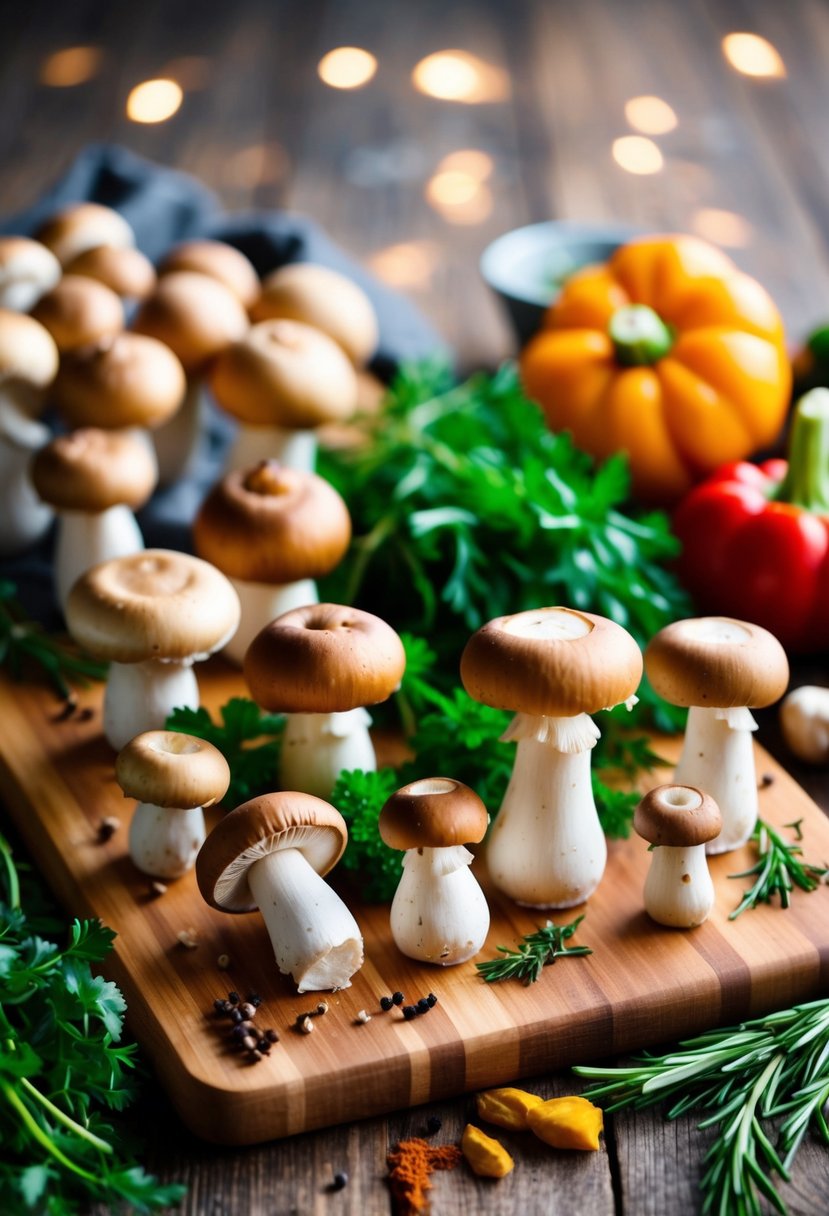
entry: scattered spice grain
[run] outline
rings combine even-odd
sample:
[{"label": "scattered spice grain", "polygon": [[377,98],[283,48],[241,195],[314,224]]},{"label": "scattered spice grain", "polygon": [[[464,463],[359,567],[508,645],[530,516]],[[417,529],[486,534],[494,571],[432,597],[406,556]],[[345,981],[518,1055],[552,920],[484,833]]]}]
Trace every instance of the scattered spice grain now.
[{"label": "scattered spice grain", "polygon": [[323,1000],[317,1004],[315,1011],[317,1015],[323,1015],[327,1013],[329,1009],[329,1006],[327,1002]]},{"label": "scattered spice grain", "polygon": [[310,1016],[305,1014],[298,1023],[298,1029],[305,1034],[309,1034],[313,1032],[314,1026]]},{"label": "scattered spice grain", "polygon": [[267,1029],[265,1032],[265,1036],[266,1040],[270,1043],[275,1043],[279,1041],[279,1037],[277,1032],[273,1029]]},{"label": "scattered spice grain", "polygon": [[77,699],[71,695],[66,697],[60,710],[51,720],[57,723],[66,721],[74,715],[78,707]]},{"label": "scattered spice grain", "polygon": [[759,784],[760,789],[767,788],[773,784],[775,779],[774,774],[766,772],[762,774]]},{"label": "scattered spice grain", "polygon": [[398,1216],[414,1216],[425,1211],[428,1205],[428,1192],[431,1188],[430,1176],[433,1171],[455,1169],[462,1159],[461,1149],[457,1145],[431,1146],[422,1138],[414,1138],[401,1142],[386,1157],[390,1171],[389,1184]]},{"label": "scattered spice grain", "polygon": [[189,928],[178,931],[177,938],[180,945],[187,949],[193,949],[197,948],[199,944],[198,935],[193,928]]},{"label": "scattered spice grain", "polygon": [[76,721],[83,723],[90,721],[94,717],[95,711],[90,705],[79,710],[76,716]]},{"label": "scattered spice grain", "polygon": [[120,819],[114,816],[108,816],[101,819],[98,824],[97,831],[97,838],[100,843],[105,843],[113,837],[120,827]]},{"label": "scattered spice grain", "polygon": [[225,953],[218,955],[217,962],[217,967],[221,970],[228,970],[230,966],[231,962],[230,956]]},{"label": "scattered spice grain", "polygon": [[414,1005],[407,1005],[402,1007],[402,1013],[405,1020],[412,1020],[417,1016],[418,1010]]},{"label": "scattered spice grain", "polygon": [[340,1171],[335,1174],[329,1189],[332,1191],[338,1191],[344,1189],[348,1182],[348,1174],[344,1171]]},{"label": "scattered spice grain", "polygon": [[167,893],[168,888],[166,884],[159,880],[153,880],[150,884],[149,889],[149,893],[152,898],[157,898]]},{"label": "scattered spice grain", "polygon": [[357,1014],[355,1019],[356,1023],[361,1024],[365,1024],[371,1020],[371,1016],[367,1012],[365,1009],[361,1009]]},{"label": "scattered spice grain", "polygon": [[432,1135],[440,1131],[442,1127],[442,1120],[436,1116],[432,1115],[427,1118],[426,1125],[427,1134]]},{"label": "scattered spice grain", "polygon": [[405,999],[404,995],[401,991],[396,991],[392,996],[392,1000],[393,1004],[397,1006],[401,1006]]},{"label": "scattered spice grain", "polygon": [[391,996],[382,996],[379,1002],[382,1011],[387,1012],[393,1008],[393,1000]]}]

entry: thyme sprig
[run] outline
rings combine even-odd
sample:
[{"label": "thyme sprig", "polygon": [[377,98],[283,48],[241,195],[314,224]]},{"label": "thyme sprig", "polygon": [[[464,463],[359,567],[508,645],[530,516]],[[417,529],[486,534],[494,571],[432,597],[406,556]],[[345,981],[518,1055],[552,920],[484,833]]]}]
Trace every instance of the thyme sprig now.
[{"label": "thyme sprig", "polygon": [[718,1129],[706,1157],[702,1180],[703,1212],[723,1216],[760,1216],[762,1196],[780,1213],[787,1209],[773,1179],[788,1181],[799,1148],[808,1129],[829,1146],[829,1130],[824,1111],[829,1095],[829,999],[822,999],[724,1029],[713,1030],[680,1044],[678,1049],[661,1056],[646,1054],[636,1057],[629,1068],[577,1067],[574,1072],[595,1081],[585,1092],[590,1099],[608,1099],[607,1110],[642,1109],[663,1102],[669,1104],[665,1114],[669,1120],[694,1111],[704,1115],[698,1127]]},{"label": "thyme sprig", "polygon": [[781,907],[786,908],[790,903],[790,894],[795,886],[807,892],[814,891],[827,873],[827,869],[802,860],[802,851],[798,842],[802,841],[801,819],[784,826],[795,832],[795,843],[788,842],[768,823],[759,819],[750,839],[758,849],[758,859],[753,867],[728,877],[735,879],[756,876],[754,884],[746,890],[739,905],[728,916],[733,921],[744,911],[761,903],[769,904],[775,895],[779,896]]},{"label": "thyme sprig", "polygon": [[482,978],[489,983],[510,979],[520,979],[526,986],[538,981],[544,967],[555,962],[557,958],[589,955],[593,952],[588,946],[567,946],[565,942],[573,936],[584,918],[583,914],[570,923],[560,926],[548,920],[545,926],[535,932],[525,935],[517,950],[502,946],[496,947],[502,957],[477,963],[476,967]]},{"label": "thyme sprig", "polygon": [[48,634],[41,624],[29,618],[16,596],[16,585],[8,580],[0,580],[0,666],[6,666],[13,679],[21,679],[27,665],[33,665],[42,671],[58,694],[65,700],[72,700],[71,685],[77,684],[83,687],[92,679],[105,679],[107,666],[82,655],[70,641]]}]

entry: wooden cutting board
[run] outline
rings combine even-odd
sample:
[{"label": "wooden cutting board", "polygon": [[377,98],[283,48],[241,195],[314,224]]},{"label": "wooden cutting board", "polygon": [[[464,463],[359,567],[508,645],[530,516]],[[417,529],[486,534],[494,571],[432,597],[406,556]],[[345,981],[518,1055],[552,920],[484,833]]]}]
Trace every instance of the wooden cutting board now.
[{"label": "wooden cutting board", "polygon": [[[226,917],[203,904],[191,873],[155,899],[127,856],[127,826],[134,802],[124,799],[114,779],[113,754],[100,734],[100,686],[80,695],[93,714],[58,722],[56,702],[47,690],[0,681],[0,792],[39,868],[72,915],[97,915],[119,934],[106,972],[122,987],[129,1005],[129,1025],[189,1128],[208,1140],[230,1144],[253,1143],[439,1099],[657,1043],[825,994],[829,980],[829,888],[794,894],[791,908],[762,907],[728,922],[746,882],[727,877],[753,863],[749,848],[712,861],[718,904],[709,921],[691,933],[661,928],[647,919],[641,893],[648,862],[647,845],[638,838],[610,844],[607,874],[585,908],[553,914],[560,924],[587,910],[574,942],[591,946],[594,954],[548,966],[536,985],[482,983],[472,962],[446,969],[414,963],[398,953],[389,934],[387,907],[351,906],[365,935],[366,962],[349,989],[327,997],[330,1008],[307,1036],[294,1029],[297,1016],[320,998],[295,995],[290,979],[277,973],[264,924],[258,915]],[[757,770],[774,778],[760,793],[761,815],[778,826],[803,818],[805,856],[816,863],[829,861],[829,821],[770,756],[758,749]],[[276,1028],[281,1038],[269,1057],[253,1065],[229,1049],[228,1023],[212,1014],[213,1000],[234,989],[262,994],[256,1025]],[[479,960],[492,957],[498,944],[509,946],[547,919],[501,900],[488,886],[479,861],[474,864],[491,900],[492,928]],[[218,660],[199,669],[203,701],[213,709],[241,690],[241,677]],[[407,1023],[398,1009],[381,1013],[378,997],[400,989],[409,1002],[434,991],[439,1003],[427,1014]],[[97,824],[107,815],[119,816],[122,826],[107,843],[98,841]],[[182,929],[194,930],[199,945],[187,950],[177,939]],[[230,955],[230,970],[219,970],[217,958]],[[664,754],[676,755],[676,741],[664,741]],[[355,1020],[363,1008],[373,1016],[366,1025]],[[664,772],[644,779],[649,786],[667,777]]]}]

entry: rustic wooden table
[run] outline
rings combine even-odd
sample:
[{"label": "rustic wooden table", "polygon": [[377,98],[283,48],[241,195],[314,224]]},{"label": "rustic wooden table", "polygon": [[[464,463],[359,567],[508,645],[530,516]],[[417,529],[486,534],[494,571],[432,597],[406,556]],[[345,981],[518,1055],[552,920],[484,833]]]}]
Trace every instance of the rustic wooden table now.
[{"label": "rustic wooden table", "polygon": [[[512,335],[477,274],[478,254],[495,235],[521,224],[549,218],[628,222],[653,230],[690,230],[717,241],[769,287],[781,306],[793,344],[829,312],[829,148],[826,134],[829,9],[819,0],[687,0],[683,5],[650,0],[489,0],[301,0],[238,0],[233,4],[148,0],[135,4],[5,2],[0,56],[0,150],[4,211],[30,202],[89,140],[112,140],[200,176],[230,208],[289,208],[310,213],[343,245],[416,300],[457,350],[464,367],[492,366],[514,349]],[[150,1086],[133,1121],[148,1168],[190,1185],[183,1211],[193,1216],[329,1212],[368,1216],[389,1211],[384,1156],[395,1140],[424,1131],[427,1114],[443,1119],[439,1141],[457,1140],[471,1105],[464,1099],[247,1150],[221,1150],[198,1143],[181,1128],[162,1093]],[[465,1170],[435,1176],[433,1209],[438,1212],[583,1213],[676,1216],[699,1209],[698,1180],[706,1139],[688,1118],[666,1125],[656,1113],[609,1119],[603,1150],[576,1158],[527,1147],[509,1184],[476,1182]],[[665,163],[656,175],[633,174],[613,160],[613,140],[634,133],[624,103],[639,95],[656,95],[671,104],[676,128],[652,138]],[[424,95],[413,88],[411,70],[424,55],[459,47],[489,65],[476,80],[479,102],[466,104]],[[184,102],[174,118],[140,127],[125,116],[126,94],[142,79],[171,75],[184,85]],[[737,73],[722,56],[722,36],[746,29],[766,36],[779,51],[787,75],[763,80]],[[807,1143],[786,1196],[792,1213],[820,1213],[829,1207],[829,1154]],[[377,56],[377,74],[364,88],[344,92],[324,85],[315,68],[322,54],[340,45],[363,46]],[[796,774],[829,811],[829,785],[825,777]],[[573,1080],[559,1075],[532,1082],[544,1094],[567,1092]],[[348,1186],[333,1194],[327,1187],[336,1171],[348,1172]],[[51,57],[68,48],[91,48],[85,55]],[[777,747],[770,718],[763,731],[768,746]],[[798,674],[826,681],[820,667]],[[484,157],[445,159],[467,149]]]}]

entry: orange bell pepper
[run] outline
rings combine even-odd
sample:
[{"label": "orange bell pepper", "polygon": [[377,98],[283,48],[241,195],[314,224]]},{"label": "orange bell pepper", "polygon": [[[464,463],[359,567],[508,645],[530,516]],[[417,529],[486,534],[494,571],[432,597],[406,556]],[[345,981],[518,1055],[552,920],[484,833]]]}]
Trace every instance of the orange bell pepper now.
[{"label": "orange bell pepper", "polygon": [[697,481],[725,462],[738,460],[774,440],[785,417],[792,383],[780,315],[766,291],[717,249],[694,237],[647,237],[620,247],[605,266],[586,267],[569,278],[546,315],[543,329],[526,345],[519,364],[526,393],[540,403],[553,430],[570,430],[576,445],[602,459],[621,449],[629,455],[634,494],[644,501],[674,503]]}]

